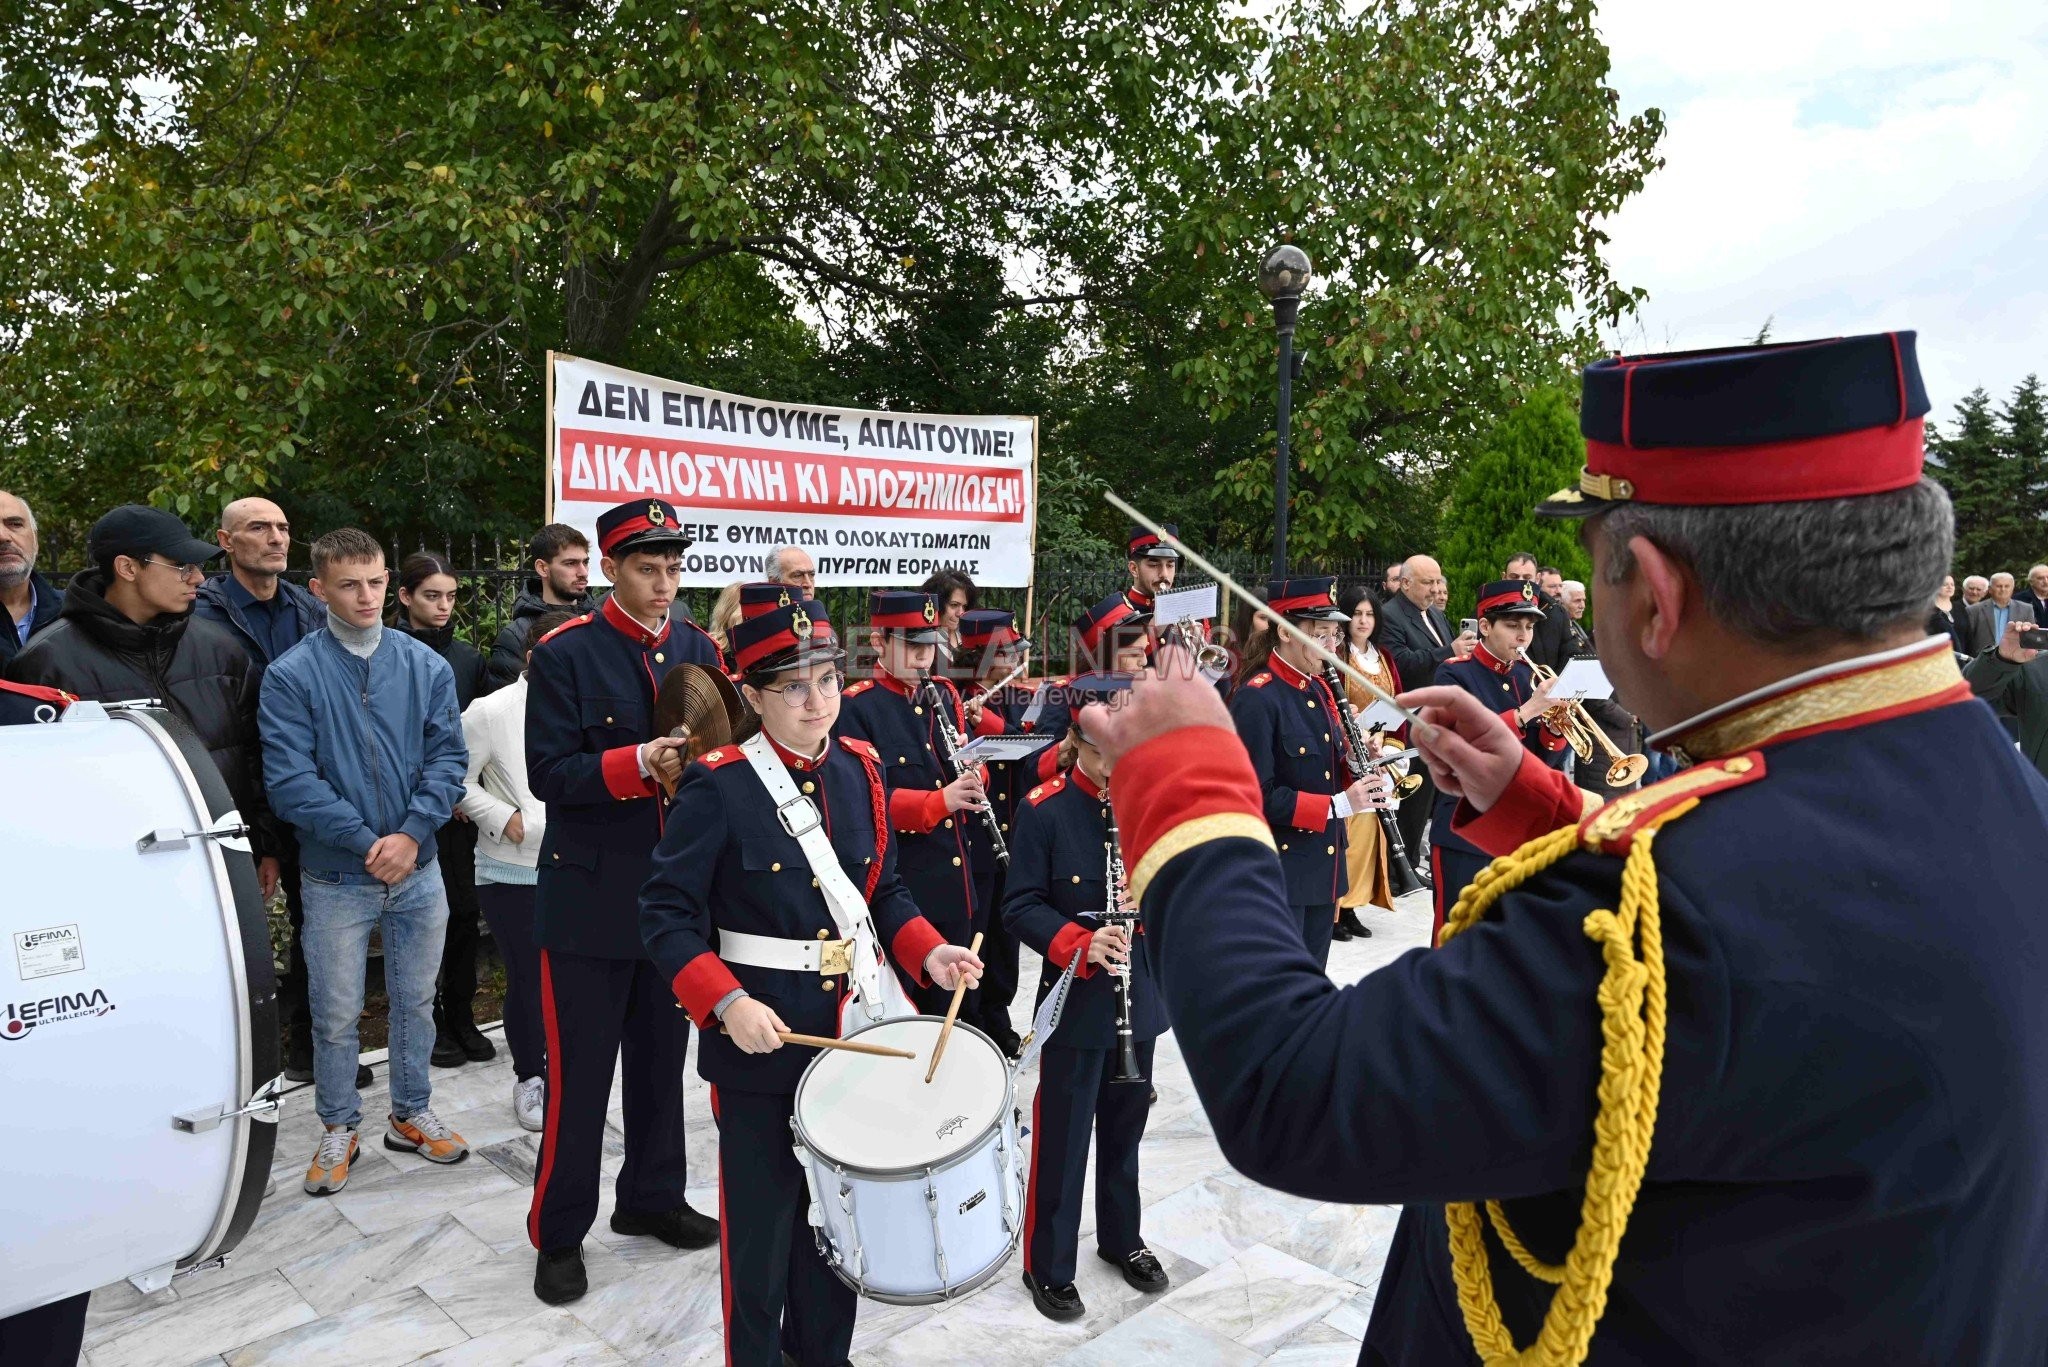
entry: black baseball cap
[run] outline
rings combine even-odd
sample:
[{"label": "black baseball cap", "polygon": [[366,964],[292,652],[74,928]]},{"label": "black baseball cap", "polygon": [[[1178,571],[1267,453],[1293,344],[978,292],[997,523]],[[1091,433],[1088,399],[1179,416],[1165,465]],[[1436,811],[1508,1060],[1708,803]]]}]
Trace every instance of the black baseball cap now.
[{"label": "black baseball cap", "polygon": [[112,509],[93,524],[88,534],[88,554],[97,565],[109,565],[115,557],[124,555],[139,559],[154,554],[177,565],[202,564],[224,553],[220,547],[196,538],[179,518],[167,511],[147,506],[130,504]]}]

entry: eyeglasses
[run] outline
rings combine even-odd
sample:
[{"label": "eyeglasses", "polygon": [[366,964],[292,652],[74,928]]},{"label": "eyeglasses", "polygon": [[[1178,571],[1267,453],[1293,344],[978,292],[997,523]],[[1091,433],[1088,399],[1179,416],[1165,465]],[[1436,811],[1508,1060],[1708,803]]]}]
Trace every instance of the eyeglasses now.
[{"label": "eyeglasses", "polygon": [[797,681],[778,687],[764,687],[760,691],[780,695],[785,705],[792,710],[802,708],[809,703],[814,686],[820,699],[829,700],[839,695],[844,681],[844,673],[834,670],[818,677],[815,681]]},{"label": "eyeglasses", "polygon": [[204,573],[204,566],[195,563],[179,564],[146,556],[141,559],[140,563],[148,565],[157,565],[172,569],[182,579],[202,577]]}]

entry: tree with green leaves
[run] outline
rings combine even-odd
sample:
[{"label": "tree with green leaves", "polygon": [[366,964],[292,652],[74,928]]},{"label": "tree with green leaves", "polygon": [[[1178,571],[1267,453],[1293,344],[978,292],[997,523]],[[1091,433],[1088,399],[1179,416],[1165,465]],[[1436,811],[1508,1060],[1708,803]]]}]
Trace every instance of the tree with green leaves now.
[{"label": "tree with green leaves", "polygon": [[2017,386],[1999,413],[1998,452],[2009,468],[2007,481],[2016,496],[2010,510],[2008,540],[2001,550],[2016,574],[2023,575],[2028,567],[2048,560],[2048,403],[2038,376],[2029,373]]},{"label": "tree with green leaves", "polygon": [[1459,475],[1443,520],[1444,534],[1437,557],[1448,580],[1454,617],[1472,605],[1482,584],[1501,578],[1508,556],[1525,551],[1536,556],[1539,564],[1557,566],[1567,578],[1590,581],[1591,561],[1578,541],[1576,521],[1537,518],[1531,509],[1560,488],[1575,487],[1584,462],[1585,449],[1573,396],[1559,387],[1539,388],[1495,423],[1481,439]]},{"label": "tree with green leaves", "polygon": [[2006,454],[2006,436],[1988,395],[1980,386],[1958,402],[1952,429],[1929,434],[1930,474],[1948,490],[1955,512],[1957,530],[1955,560],[1958,581],[1967,574],[1988,574],[2004,568],[2023,574],[2024,563],[2014,569],[2009,559],[2022,527],[2032,516],[2020,465]]}]

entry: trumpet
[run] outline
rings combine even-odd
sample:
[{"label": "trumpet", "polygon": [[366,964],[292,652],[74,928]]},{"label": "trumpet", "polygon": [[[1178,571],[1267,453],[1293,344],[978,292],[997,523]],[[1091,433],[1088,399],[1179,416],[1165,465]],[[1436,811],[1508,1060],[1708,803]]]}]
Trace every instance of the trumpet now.
[{"label": "trumpet", "polygon": [[1159,644],[1178,646],[1188,650],[1193,654],[1197,671],[1212,683],[1231,671],[1231,653],[1226,647],[1196,635],[1187,623],[1177,622],[1166,626],[1159,633]]},{"label": "trumpet", "polygon": [[[1608,786],[1614,788],[1626,787],[1640,780],[1648,766],[1648,759],[1640,754],[1626,754],[1613,744],[1576,698],[1553,705],[1542,714],[1542,724],[1553,734],[1563,737],[1581,762],[1592,761],[1596,745],[1607,754],[1609,764],[1604,777]],[[1524,649],[1518,653],[1529,666],[1538,685],[1554,679],[1555,672],[1532,660]]]}]

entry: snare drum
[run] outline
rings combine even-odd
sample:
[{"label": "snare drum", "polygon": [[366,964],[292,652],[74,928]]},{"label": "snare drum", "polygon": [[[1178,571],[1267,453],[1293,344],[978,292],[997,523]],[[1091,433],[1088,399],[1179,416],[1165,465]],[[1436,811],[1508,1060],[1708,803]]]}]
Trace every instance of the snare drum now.
[{"label": "snare drum", "polygon": [[797,1155],[811,1193],[810,1220],[827,1264],[861,1296],[893,1304],[933,1304],[969,1293],[994,1277],[1015,1249],[1022,1223],[1024,1166],[1018,1154],[1018,1117],[1008,1062],[988,1037],[966,1024],[956,1024],[936,1077],[926,1085],[924,1072],[943,1023],[941,1017],[917,1016],[885,1021],[847,1037],[914,1051],[915,1061],[826,1050],[810,1063],[798,1084],[792,1120]]},{"label": "snare drum", "polygon": [[212,831],[234,806],[207,750],[184,724],[165,712],[77,702],[55,724],[0,727],[0,769],[16,799],[0,824],[0,861],[10,884],[0,912],[0,1220],[11,1251],[0,1291],[1,1317],[129,1277],[148,1291],[234,1247],[249,1227],[265,1191],[276,1134],[275,1101],[266,1091],[279,1069],[274,980],[265,915],[250,855]]}]

